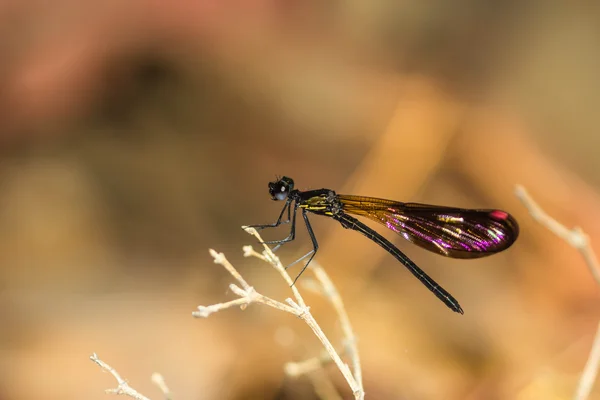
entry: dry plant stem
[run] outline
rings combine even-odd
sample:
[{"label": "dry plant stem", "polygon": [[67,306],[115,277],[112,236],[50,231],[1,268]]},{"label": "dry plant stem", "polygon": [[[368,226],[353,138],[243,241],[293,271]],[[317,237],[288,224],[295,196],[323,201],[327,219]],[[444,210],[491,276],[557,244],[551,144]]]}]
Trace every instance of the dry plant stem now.
[{"label": "dry plant stem", "polygon": [[356,341],[356,337],[353,330],[348,316],[343,303],[342,299],[325,270],[319,265],[319,264],[315,263],[310,266],[322,286],[325,296],[329,299],[338,315],[346,342],[345,346],[351,359],[355,378],[362,390],[362,372],[359,354]]},{"label": "dry plant stem", "polygon": [[[197,318],[207,318],[210,314],[236,306],[246,306],[252,303],[261,303],[272,307],[295,315],[301,317],[302,311],[289,306],[256,292],[254,288],[249,286],[247,290],[243,290],[234,284],[229,285],[229,289],[241,298],[227,302],[206,306],[198,306],[196,311],[191,314]],[[218,253],[220,257],[224,257],[222,253]]]},{"label": "dry plant stem", "polygon": [[591,350],[585,367],[580,380],[574,399],[577,400],[584,400],[588,398],[597,376],[600,363],[600,324],[599,324]]},{"label": "dry plant stem", "polygon": [[119,375],[115,369],[98,358],[98,357],[95,353],[90,356],[91,360],[99,366],[105,371],[110,373],[117,381],[118,387],[114,389],[110,389],[106,390],[107,393],[121,395],[125,395],[133,398],[137,400],[149,400],[149,398],[141,394],[134,389],[130,387],[126,381]]},{"label": "dry plant stem", "polygon": [[[291,289],[297,303],[302,307],[306,307],[306,305],[296,286],[279,259],[273,252],[270,247],[266,244],[258,232],[253,228],[243,227],[244,230],[251,235],[255,236],[263,245],[264,251],[261,258],[270,263],[281,275]],[[252,249],[252,246],[244,246],[244,256],[256,256],[257,253]],[[249,253],[246,253],[248,249]]]},{"label": "dry plant stem", "polygon": [[335,386],[326,373],[324,369],[320,368],[308,374],[307,375],[313,386],[317,395],[320,399],[327,400],[342,400],[341,396],[338,392]]},{"label": "dry plant stem", "polygon": [[[596,282],[600,285],[600,267],[596,256],[590,245],[588,236],[578,227],[570,229],[560,223],[550,216],[533,200],[524,187],[517,185],[515,189],[515,194],[528,210],[530,214],[536,221],[567,242],[581,253]],[[578,385],[574,398],[576,400],[587,400],[599,371],[600,367],[600,324],[595,336],[591,351]]]},{"label": "dry plant stem", "polygon": [[323,365],[331,360],[330,355],[329,357],[328,353],[326,357],[315,357],[299,362],[290,362],[286,363],[284,368],[287,375],[295,377],[306,375],[317,370],[322,369]]},{"label": "dry plant stem", "polygon": [[356,398],[363,398],[364,396],[362,388],[358,384],[350,369],[347,364],[343,362],[341,358],[310,312],[308,307],[303,309],[290,299],[285,300],[292,306],[304,311],[300,316],[314,332],[314,333],[321,342],[338,367],[349,384]]},{"label": "dry plant stem", "polygon": [[222,265],[241,285],[246,292],[251,287],[233,266],[225,257],[223,253],[219,253],[212,249],[209,249],[209,252],[214,259],[214,263]]},{"label": "dry plant stem", "polygon": [[[311,263],[311,269],[321,284],[327,297],[332,303],[339,316],[348,344],[346,345],[351,347],[351,356],[355,373],[352,374],[347,364],[343,363],[339,355],[318,324],[308,310],[296,286],[278,258],[267,244],[263,244],[264,250],[264,257],[272,262],[271,263],[286,281],[291,288],[301,308],[308,311],[300,317],[308,324],[324,346],[348,382],[356,398],[364,398],[364,389],[362,383],[362,375],[355,337],[341,299],[335,287],[322,267],[315,267]],[[248,233],[254,236],[262,243],[264,242],[261,236],[255,229],[251,228],[243,227]],[[244,248],[245,256],[255,256],[256,254],[250,245]],[[293,303],[291,299],[287,299],[287,303]]]},{"label": "dry plant stem", "polygon": [[171,400],[172,398],[171,392],[166,383],[162,375],[158,373],[153,373],[151,379],[154,384],[157,385],[164,395],[166,400]]},{"label": "dry plant stem", "polygon": [[[293,377],[297,377],[302,375],[306,375],[316,370],[322,369],[326,364],[333,362],[333,361],[327,352],[323,350],[323,353],[319,356],[310,358],[302,361],[296,362],[287,362],[284,367],[286,374]],[[337,351],[340,356],[344,354],[344,350],[340,351]]]},{"label": "dry plant stem", "polygon": [[528,210],[530,214],[536,221],[567,242],[581,253],[596,282],[600,285],[600,265],[596,256],[589,244],[589,237],[584,233],[580,227],[574,227],[572,230],[557,221],[546,213],[532,198],[523,186],[517,185],[515,190],[515,194]]},{"label": "dry plant stem", "polygon": [[[356,399],[364,400],[364,393],[362,386],[358,384],[349,367],[343,361],[312,315],[300,293],[278,258],[266,244],[264,252],[260,254],[253,250],[251,246],[244,246],[244,256],[255,256],[270,263],[281,275],[293,292],[295,301],[290,298],[286,299],[286,305],[259,293],[249,285],[245,281],[237,271],[227,260],[224,255],[211,249],[210,254],[215,258],[215,263],[223,265],[240,284],[243,289],[233,284],[229,287],[240,299],[220,304],[209,306],[199,306],[197,311],[192,314],[196,317],[207,317],[213,312],[234,306],[243,306],[254,302],[264,304],[290,313],[304,320],[314,332],[338,367],[352,390]],[[256,237],[261,243],[263,240],[255,229],[244,227],[247,232]]]}]

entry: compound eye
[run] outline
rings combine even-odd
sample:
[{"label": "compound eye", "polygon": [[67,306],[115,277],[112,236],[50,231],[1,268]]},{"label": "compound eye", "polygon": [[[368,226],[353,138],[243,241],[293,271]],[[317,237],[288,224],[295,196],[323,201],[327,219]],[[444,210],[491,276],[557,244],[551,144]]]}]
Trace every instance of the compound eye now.
[{"label": "compound eye", "polygon": [[288,197],[289,193],[289,189],[287,185],[283,184],[281,184],[273,194],[273,198],[277,200],[284,200]]}]

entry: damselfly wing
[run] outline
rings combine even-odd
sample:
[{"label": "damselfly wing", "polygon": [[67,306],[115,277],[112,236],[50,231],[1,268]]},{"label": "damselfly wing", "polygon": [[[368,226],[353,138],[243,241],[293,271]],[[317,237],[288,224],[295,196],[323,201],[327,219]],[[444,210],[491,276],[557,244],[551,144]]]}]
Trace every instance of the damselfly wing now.
[{"label": "damselfly wing", "polygon": [[430,251],[452,258],[465,259],[485,257],[507,249],[517,239],[519,232],[518,224],[514,218],[504,211],[488,209],[468,209],[413,203],[405,203],[383,199],[349,195],[338,195],[343,210],[347,213],[368,218],[385,226],[412,243]]}]

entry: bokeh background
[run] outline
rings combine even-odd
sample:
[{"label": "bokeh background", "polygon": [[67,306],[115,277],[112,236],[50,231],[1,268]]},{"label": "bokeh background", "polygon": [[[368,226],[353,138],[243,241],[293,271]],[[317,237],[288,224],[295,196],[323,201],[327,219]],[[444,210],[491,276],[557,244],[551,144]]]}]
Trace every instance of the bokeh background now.
[{"label": "bokeh background", "polygon": [[[460,300],[466,315],[452,314],[391,257],[365,238],[325,218],[312,218],[321,246],[318,259],[338,285],[359,339],[368,399],[570,399],[588,354],[600,315],[598,289],[578,252],[533,221],[513,194],[515,183],[523,184],[546,210],[568,226],[581,226],[600,247],[600,114],[596,108],[600,102],[600,11],[595,1],[549,2],[334,0],[141,1],[2,0],[0,12],[0,399],[102,399],[115,381],[87,359],[93,351],[116,368],[137,389],[154,399],[162,396],[150,381],[151,372],[160,371],[178,399],[316,399],[310,380],[285,378],[283,363],[320,355],[320,346],[302,321],[261,306],[229,310],[198,321],[190,316],[195,307],[231,300],[230,277],[208,254],[209,247],[224,252],[254,287],[281,300],[290,293],[270,266],[242,256],[242,246],[255,242],[239,226],[273,221],[282,206],[269,200],[266,183],[277,175],[292,175],[300,189],[330,187],[339,192],[468,207],[502,208],[514,214],[521,224],[521,238],[511,250],[486,260],[454,261],[426,253],[388,232],[382,232]],[[318,296],[306,294],[313,311],[335,343],[342,336],[330,306]],[[311,247],[302,228],[296,241],[282,249],[279,256],[290,262]],[[346,399],[351,397],[336,368],[326,370]],[[265,235],[273,240],[285,234],[285,230]]]}]

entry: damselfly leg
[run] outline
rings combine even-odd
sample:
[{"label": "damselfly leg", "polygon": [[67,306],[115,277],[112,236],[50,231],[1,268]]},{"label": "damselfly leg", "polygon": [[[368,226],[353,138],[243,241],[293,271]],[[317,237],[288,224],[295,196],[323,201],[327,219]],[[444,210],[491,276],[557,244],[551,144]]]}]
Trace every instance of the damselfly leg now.
[{"label": "damselfly leg", "polygon": [[[270,241],[265,241],[260,244],[278,244],[272,250],[274,253],[282,245],[294,239],[295,235],[295,228],[296,216],[297,204],[294,205],[294,214],[292,219],[291,213],[292,201],[290,198],[285,204],[276,222],[271,224],[267,224],[251,225],[247,226],[257,230],[261,230],[267,228],[273,228],[277,227],[281,225],[290,223],[290,219],[292,221],[289,235],[285,238],[280,240]],[[287,209],[287,219],[284,221],[282,221],[283,216],[285,213]]]},{"label": "damselfly leg", "polygon": [[285,267],[286,270],[292,266],[310,256],[309,260],[306,263],[298,274],[294,280],[293,284],[295,284],[298,279],[306,269],[315,256],[319,248],[318,242],[315,235],[310,223],[306,210],[302,208],[302,215],[305,222],[306,227],[312,242],[313,249],[297,260]]}]

